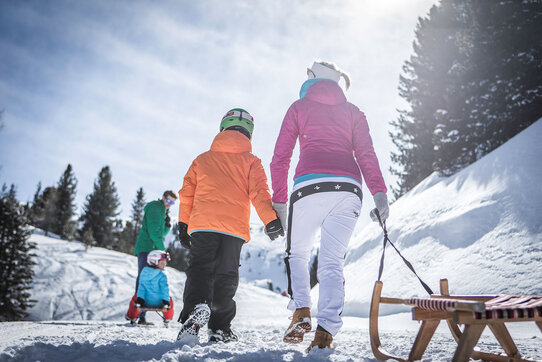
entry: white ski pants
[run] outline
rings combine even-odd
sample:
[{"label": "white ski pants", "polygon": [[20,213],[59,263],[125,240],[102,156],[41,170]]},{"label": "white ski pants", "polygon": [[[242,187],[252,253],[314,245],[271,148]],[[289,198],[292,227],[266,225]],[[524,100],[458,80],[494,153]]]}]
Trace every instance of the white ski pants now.
[{"label": "white ski pants", "polygon": [[[343,267],[346,250],[361,209],[361,191],[357,194],[352,192],[342,191],[319,192],[294,200],[295,188],[292,194],[290,209],[286,264],[289,283],[289,291],[292,299],[287,307],[292,310],[304,307],[311,307],[309,265],[310,254],[317,232],[321,229],[321,237],[318,261],[317,276],[319,283],[318,311],[316,315],[317,323],[334,336],[342,326],[341,314],[344,304],[344,284]],[[350,185],[357,193],[357,185]]]}]

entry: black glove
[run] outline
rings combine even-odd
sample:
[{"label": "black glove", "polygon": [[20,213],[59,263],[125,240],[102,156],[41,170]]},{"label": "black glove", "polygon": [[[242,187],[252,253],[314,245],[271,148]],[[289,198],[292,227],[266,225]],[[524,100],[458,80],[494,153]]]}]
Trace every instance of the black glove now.
[{"label": "black glove", "polygon": [[169,301],[163,300],[162,301],[162,308],[170,309],[171,308],[170,303]]},{"label": "black glove", "polygon": [[145,302],[143,298],[138,297],[136,301],[135,306],[137,308],[141,308],[145,306]]},{"label": "black glove", "polygon": [[191,248],[191,238],[188,234],[187,231],[188,225],[182,222],[178,222],[178,234],[179,240],[181,244],[184,248],[189,249]]},{"label": "black glove", "polygon": [[277,218],[266,225],[266,233],[271,240],[273,240],[279,237],[280,236],[284,236],[284,230],[281,223],[280,218]]},{"label": "black glove", "polygon": [[169,228],[171,227],[171,223],[169,213],[169,208],[166,212],[165,221],[165,225],[168,229]]}]

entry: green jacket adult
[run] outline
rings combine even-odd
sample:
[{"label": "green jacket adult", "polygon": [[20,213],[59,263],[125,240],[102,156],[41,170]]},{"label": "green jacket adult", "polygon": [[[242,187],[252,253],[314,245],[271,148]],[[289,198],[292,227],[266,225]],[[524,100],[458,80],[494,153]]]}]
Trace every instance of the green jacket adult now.
[{"label": "green jacket adult", "polygon": [[135,256],[141,252],[149,252],[153,250],[165,250],[163,239],[170,230],[170,227],[165,227],[165,220],[166,208],[162,200],[158,199],[147,203],[144,209],[144,215],[140,232],[136,244],[134,252]]}]

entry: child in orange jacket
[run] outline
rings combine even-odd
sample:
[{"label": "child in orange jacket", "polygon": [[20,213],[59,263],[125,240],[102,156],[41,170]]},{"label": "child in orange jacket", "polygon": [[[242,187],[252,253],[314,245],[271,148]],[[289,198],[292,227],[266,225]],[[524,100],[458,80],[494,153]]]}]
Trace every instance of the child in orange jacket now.
[{"label": "child in orange jacket", "polygon": [[178,321],[183,323],[177,339],[181,340],[190,339],[196,343],[200,327],[208,322],[210,342],[222,342],[236,341],[238,337],[231,331],[231,323],[236,313],[236,305],[233,299],[239,283],[239,264],[242,245],[250,240],[250,203],[252,202],[260,218],[266,226],[266,233],[273,240],[284,233],[281,223],[273,207],[265,173],[260,159],[251,153],[251,139],[254,125],[252,116],[244,109],[236,108],[227,112],[220,125],[220,132],[215,138],[209,151],[198,156],[193,162],[185,176],[182,188],[179,192],[180,202],[178,231],[181,244],[190,250],[190,260],[186,273],[187,277],[183,298],[184,306]]}]

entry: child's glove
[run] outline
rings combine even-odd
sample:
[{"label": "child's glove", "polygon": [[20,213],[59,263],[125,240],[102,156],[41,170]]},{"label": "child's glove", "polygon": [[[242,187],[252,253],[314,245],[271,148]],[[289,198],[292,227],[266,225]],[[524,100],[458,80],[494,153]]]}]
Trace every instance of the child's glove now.
[{"label": "child's glove", "polygon": [[266,225],[265,229],[266,233],[271,240],[273,240],[279,237],[280,236],[284,236],[284,230],[281,223],[280,218],[277,218]]},{"label": "child's glove", "polygon": [[184,248],[189,249],[191,248],[191,237],[188,235],[187,230],[188,227],[186,223],[180,222],[178,222],[178,234],[179,240],[181,244]]},{"label": "child's glove", "polygon": [[163,300],[162,301],[162,308],[169,309],[171,308],[170,303],[169,301]]},{"label": "child's glove", "polygon": [[141,308],[145,306],[145,302],[143,298],[138,297],[136,301],[135,306],[137,308]]}]

